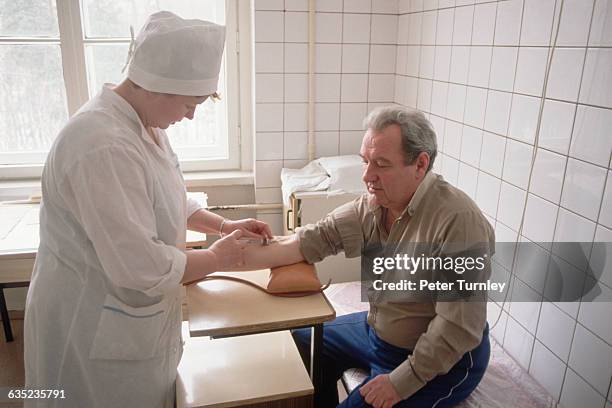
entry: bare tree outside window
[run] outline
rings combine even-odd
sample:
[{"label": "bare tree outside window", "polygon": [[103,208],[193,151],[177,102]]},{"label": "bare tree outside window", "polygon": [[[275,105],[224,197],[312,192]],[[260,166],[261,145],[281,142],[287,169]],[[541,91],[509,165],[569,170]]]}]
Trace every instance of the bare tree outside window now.
[{"label": "bare tree outside window", "polygon": [[[86,83],[72,84],[73,88],[87,89],[90,97],[98,93],[105,83],[118,83],[126,77],[121,71],[125,63],[130,39],[130,24],[136,33],[151,13],[160,10],[169,10],[185,18],[198,18],[225,24],[225,0],[0,0],[0,128],[2,132],[0,139],[0,165],[30,164],[35,165],[41,164],[59,131],[77,107],[69,108],[71,82],[82,81],[65,73],[74,71],[66,68],[66,63],[79,64],[86,67]],[[181,160],[227,159],[229,155],[227,98],[217,102],[208,101],[198,107],[193,121],[185,120],[168,129],[169,138]],[[71,40],[82,48],[80,60],[72,61],[62,54],[65,33],[73,32],[62,28],[59,24],[66,24],[67,17],[58,20],[58,9],[61,1],[80,11],[72,25],[83,28],[81,38]],[[224,56],[219,83],[219,94],[226,96],[226,64]]]}]

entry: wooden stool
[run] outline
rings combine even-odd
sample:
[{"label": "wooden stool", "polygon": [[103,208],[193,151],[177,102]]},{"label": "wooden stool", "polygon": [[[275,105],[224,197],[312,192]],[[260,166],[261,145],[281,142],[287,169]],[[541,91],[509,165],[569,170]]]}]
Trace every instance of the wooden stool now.
[{"label": "wooden stool", "polygon": [[357,368],[352,368],[345,371],[344,372],[341,378],[343,384],[347,394],[349,394],[363,382],[367,378],[369,374],[366,370]]},{"label": "wooden stool", "polygon": [[279,408],[283,407],[302,408],[312,407],[314,389],[289,331],[282,331],[221,339],[191,338],[186,341],[181,361],[179,365],[176,385],[177,407],[226,407]]}]

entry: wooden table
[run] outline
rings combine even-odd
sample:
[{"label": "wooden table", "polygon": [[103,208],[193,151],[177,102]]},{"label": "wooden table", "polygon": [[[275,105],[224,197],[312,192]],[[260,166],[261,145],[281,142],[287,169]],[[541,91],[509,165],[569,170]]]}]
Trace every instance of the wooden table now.
[{"label": "wooden table", "polygon": [[[39,243],[39,204],[12,204],[4,205],[0,204],[0,315],[2,319],[6,342],[14,341],[4,294],[4,288],[25,287],[29,285]],[[206,245],[206,235],[199,232],[187,231],[187,247],[191,248]]]},{"label": "wooden table", "polygon": [[0,205],[0,313],[2,320],[6,342],[14,341],[3,289],[28,286],[30,279],[39,243],[39,206],[35,204],[30,205],[20,204],[18,205]]},{"label": "wooden table", "polygon": [[[335,311],[323,293],[302,297],[293,298],[272,296],[248,285],[226,280],[211,280],[188,286],[187,291],[187,300],[190,336],[210,336],[214,338],[227,337],[307,327],[312,327],[310,366],[310,374],[315,390],[315,406],[317,406],[317,396],[321,386],[322,374],[323,322],[333,320],[335,316]],[[268,280],[269,270],[259,270],[261,271],[225,273],[247,279],[264,286]]]}]

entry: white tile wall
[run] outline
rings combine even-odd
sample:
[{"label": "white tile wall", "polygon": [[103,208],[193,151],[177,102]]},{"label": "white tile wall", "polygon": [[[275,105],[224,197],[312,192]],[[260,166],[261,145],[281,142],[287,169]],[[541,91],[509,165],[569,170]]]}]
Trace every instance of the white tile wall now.
[{"label": "white tile wall", "polygon": [[581,88],[580,97],[580,103],[602,106],[603,107],[612,108],[612,82],[610,79],[610,66],[612,66],[612,48],[604,48],[594,49],[590,48],[587,51]]},{"label": "white tile wall", "polygon": [[596,291],[598,293],[588,297],[589,301],[583,301],[580,305],[580,309],[578,315],[578,322],[584,326],[607,343],[612,345],[612,327],[609,323],[610,313],[610,305],[612,302],[612,290],[604,285],[598,285]]},{"label": "white tile wall", "polygon": [[525,216],[523,234],[532,241],[542,243],[550,243],[553,239],[556,220],[558,207],[554,204],[538,197],[534,195],[528,194],[527,205],[525,212]]},{"label": "white tile wall", "polygon": [[479,164],[482,145],[483,131],[479,129],[469,126],[463,126],[463,132],[460,157],[461,161],[477,168]]},{"label": "white tile wall", "polygon": [[468,76],[468,84],[474,86],[487,87],[489,80],[489,75],[491,67],[492,47],[482,46],[484,47],[473,47],[470,54],[470,58]]},{"label": "white tile wall", "polygon": [[566,164],[567,158],[565,156],[542,149],[538,149],[537,151],[530,188],[533,193],[552,202],[559,202]]},{"label": "white tile wall", "polygon": [[467,83],[468,75],[469,63],[470,47],[464,46],[452,46],[451,59],[450,82],[465,84]]},{"label": "white tile wall", "polygon": [[566,208],[576,212],[592,220],[597,220],[606,177],[606,169],[584,162],[569,158],[567,168],[561,201],[561,205]]},{"label": "white tile wall", "polygon": [[449,81],[452,48],[449,46],[435,46],[435,54],[434,73],[433,78],[438,81]]},{"label": "white tile wall", "polygon": [[452,37],[452,43],[455,45],[470,45],[472,40],[472,30],[474,19],[474,14],[475,6],[468,6],[466,7],[460,7],[455,10],[454,27]]},{"label": "white tile wall", "polygon": [[602,407],[605,402],[605,398],[596,392],[594,388],[586,382],[571,369],[568,369],[566,375],[564,383],[560,402],[563,407]]},{"label": "white tile wall", "polygon": [[516,65],[519,47],[493,47],[492,60],[489,87],[493,89],[510,92],[513,90],[514,80],[516,69]]},{"label": "white tile wall", "polygon": [[519,49],[514,88],[515,92],[529,95],[540,96],[542,95],[544,80],[548,55],[548,49],[539,47],[520,47]]},{"label": "white tile wall", "polygon": [[435,47],[436,46],[422,46],[420,56],[419,77],[425,78],[432,79],[434,74]]},{"label": "white tile wall", "polygon": [[284,151],[283,158],[286,160],[302,160],[307,158],[308,144],[308,136],[306,132],[284,132]]},{"label": "white tile wall", "polygon": [[435,115],[446,116],[446,108],[448,92],[449,83],[434,81],[432,86],[431,109],[431,113]]},{"label": "white tile wall", "polygon": [[610,4],[609,0],[596,0],[595,9],[593,15],[593,20],[591,26],[589,41],[589,46],[612,46],[612,7]]},{"label": "white tile wall", "polygon": [[304,12],[287,12],[285,16],[284,34],[285,42],[308,42],[308,14]]},{"label": "white tile wall", "polygon": [[467,91],[466,86],[454,84],[450,84],[448,92],[447,113],[448,118],[459,122],[463,121],[463,118],[465,106],[466,93]]},{"label": "white tile wall", "polygon": [[473,45],[491,45],[493,44],[497,6],[497,2],[491,2],[493,3],[479,4],[475,5],[473,21],[472,42]]},{"label": "white tile wall", "polygon": [[544,345],[563,361],[567,361],[569,356],[572,338],[572,333],[575,331],[576,321],[550,302],[543,303],[536,336],[540,342]]},{"label": "white tile wall", "polygon": [[528,369],[531,356],[533,350],[534,338],[532,335],[515,320],[511,316],[508,319],[503,345],[506,350],[523,368]]},{"label": "white tile wall", "polygon": [[611,135],[612,123],[612,110],[580,105],[577,110],[572,139],[570,147],[570,156],[601,166],[607,167],[610,161],[610,154],[612,151],[612,139]]},{"label": "white tile wall", "polygon": [[488,215],[495,218],[497,213],[497,207],[501,185],[501,180],[484,172],[480,172],[478,182],[477,197],[476,201],[484,212]]},{"label": "white tile wall", "polygon": [[343,73],[367,73],[369,64],[369,45],[365,44],[342,44],[342,67],[341,69]]},{"label": "white tile wall", "polygon": [[[307,44],[299,43],[285,43],[284,50],[284,73],[307,73],[308,69],[308,51]],[[282,64],[279,69],[281,72],[283,68]],[[257,47],[260,44],[256,44]]]},{"label": "white tile wall", "polygon": [[505,135],[507,131],[511,105],[512,94],[504,92],[489,90],[488,94],[487,107],[485,118],[485,130],[487,130],[501,135]]},{"label": "white tile wall", "polygon": [[612,353],[610,353],[610,346],[581,325],[578,325],[575,332],[569,361],[570,367],[603,395],[607,395],[609,385],[612,374]]},{"label": "white tile wall", "polygon": [[356,0],[352,1],[344,1],[344,13],[351,12],[366,13],[370,13],[372,5],[372,0]]},{"label": "white tile wall", "polygon": [[550,44],[551,32],[553,21],[553,17],[555,5],[555,0],[525,0],[523,15],[523,19],[520,38],[521,45],[526,46],[545,46]]},{"label": "white tile wall", "polygon": [[464,163],[460,163],[458,177],[458,187],[460,188],[473,199],[476,199],[476,192],[478,180],[478,172],[477,168],[476,168]]},{"label": "white tile wall", "polygon": [[370,15],[366,14],[345,14],[343,16],[343,33],[342,38],[344,43],[369,43],[370,39]]},{"label": "white tile wall", "polygon": [[521,21],[523,4],[523,0],[509,0],[507,1],[499,2],[497,6],[497,15],[495,29],[495,36],[494,41],[495,45],[518,45],[521,32]]},{"label": "white tile wall", "polygon": [[512,99],[512,103],[509,126],[508,132],[508,136],[513,138],[530,144],[534,143],[535,136],[540,108],[541,98],[514,94]]},{"label": "white tile wall", "polygon": [[439,10],[438,14],[436,36],[436,45],[451,45],[453,42],[453,23],[455,15],[455,8],[448,8],[450,9]]},{"label": "white tile wall", "polygon": [[505,153],[503,174],[502,176],[503,180],[507,181],[521,188],[526,189],[528,184],[530,168],[531,164],[533,149],[530,145],[510,139],[507,140]]},{"label": "white tile wall", "polygon": [[570,143],[576,109],[576,105],[564,102],[546,99],[544,106],[540,131],[540,146],[554,151],[563,154],[567,155]]},{"label": "white tile wall", "polygon": [[285,10],[288,11],[307,11],[308,9],[308,5],[307,0],[285,0]]},{"label": "white tile wall", "polygon": [[534,346],[533,353],[529,370],[530,374],[536,378],[538,378],[540,383],[555,399],[559,398],[566,368],[564,362],[555,355],[538,340],[536,340]]},{"label": "white tile wall", "polygon": [[[560,0],[316,0],[315,153],[317,157],[357,152],[362,138],[361,120],[372,106],[394,102],[426,111],[437,129],[440,154],[435,169],[471,196],[495,225],[499,240],[516,239],[528,196],[522,235],[538,241],[612,240],[612,173],[610,169],[612,114],[612,2],[608,0],[565,0],[556,47],[553,57],[538,136],[539,106],[549,57],[559,15]],[[308,82],[307,7],[306,0],[255,0],[255,100],[256,202],[280,202],[278,174],[281,167],[298,167],[306,163]],[[600,356],[612,356],[612,329],[609,323],[610,303],[584,301],[580,303],[532,303],[507,305],[491,334],[564,406],[603,406],[608,393],[611,362]],[[612,272],[604,274],[598,298],[612,302]],[[594,251],[590,261],[602,271],[610,257]],[[543,277],[523,278],[527,284],[541,290]],[[577,259],[555,247],[554,252],[574,264]],[[280,214],[265,214],[267,221],[281,225]],[[499,305],[491,304],[489,321],[499,316]],[[538,153],[529,182],[534,144]]]},{"label": "white tile wall", "polygon": [[560,46],[586,46],[588,41],[589,31],[589,27],[593,10],[594,0],[564,0],[564,7],[557,43]]},{"label": "white tile wall", "polygon": [[584,49],[564,48],[557,48],[554,52],[548,85],[547,96],[550,98],[572,102],[576,102],[580,85],[580,78],[582,71],[582,62],[584,58]]},{"label": "white tile wall", "polygon": [[602,209],[600,210],[599,223],[609,228],[612,228],[612,173],[609,169],[607,176],[607,180],[602,205]]},{"label": "white tile wall", "polygon": [[484,132],[482,151],[481,152],[480,165],[481,169],[497,177],[501,177],[504,160],[506,143],[506,138],[488,132]]},{"label": "white tile wall", "polygon": [[[319,43],[342,43],[342,15],[335,13],[316,13],[315,23],[317,27],[315,34],[315,41]],[[306,37],[305,41],[307,41]]]},{"label": "white tile wall", "polygon": [[484,124],[487,99],[487,93],[486,89],[472,87],[468,87],[466,94],[466,103],[464,115],[464,120],[466,124],[474,127],[483,128]]},{"label": "white tile wall", "polygon": [[301,102],[308,102],[308,79],[307,74],[284,74],[284,103]]},{"label": "white tile wall", "polygon": [[498,215],[497,219],[506,225],[516,231],[518,231],[520,225],[524,207],[525,205],[526,191],[505,182],[502,182],[500,193],[500,198],[498,208]]}]

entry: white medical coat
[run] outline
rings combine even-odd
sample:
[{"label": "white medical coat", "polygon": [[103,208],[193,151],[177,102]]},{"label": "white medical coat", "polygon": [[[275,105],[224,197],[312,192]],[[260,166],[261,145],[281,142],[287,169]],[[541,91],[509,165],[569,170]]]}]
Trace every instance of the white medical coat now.
[{"label": "white medical coat", "polygon": [[97,407],[173,407],[176,371],[181,353],[181,282],[187,261],[184,251],[187,217],[198,209],[197,203],[186,200],[184,183],[176,157],[163,130],[155,129],[161,148],[151,140],[134,109],[107,84],[100,93],[80,109],[61,131],[52,147],[45,165],[42,180],[43,201],[40,214],[40,244],[27,299],[25,322],[25,371],[27,388],[65,390],[66,400],[26,400],[26,406]]}]

